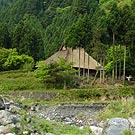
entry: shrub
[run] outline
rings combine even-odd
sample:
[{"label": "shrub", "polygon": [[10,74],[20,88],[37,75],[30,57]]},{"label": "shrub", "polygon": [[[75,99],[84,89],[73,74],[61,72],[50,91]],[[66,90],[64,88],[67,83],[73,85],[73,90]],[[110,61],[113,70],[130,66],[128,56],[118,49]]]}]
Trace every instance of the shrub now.
[{"label": "shrub", "polygon": [[31,57],[27,55],[18,55],[18,53],[16,49],[9,49],[1,48],[0,51],[1,55],[0,53],[0,66],[1,64],[0,69],[1,71],[6,70],[12,70],[25,69],[29,70],[33,68],[34,64],[34,59]]},{"label": "shrub", "polygon": [[47,86],[52,86],[52,84],[54,88],[59,88],[72,87],[72,82],[74,85],[75,78],[76,78],[75,74],[77,71],[75,69],[71,68],[72,64],[73,63],[67,63],[65,59],[61,59],[57,62],[51,62],[53,63],[39,65],[38,69],[35,72],[36,76],[40,78]]}]

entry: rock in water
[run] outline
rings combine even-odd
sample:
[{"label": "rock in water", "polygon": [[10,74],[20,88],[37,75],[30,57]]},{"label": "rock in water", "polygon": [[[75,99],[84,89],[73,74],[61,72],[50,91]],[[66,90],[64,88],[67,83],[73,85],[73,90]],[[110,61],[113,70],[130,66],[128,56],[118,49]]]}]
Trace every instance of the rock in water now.
[{"label": "rock in water", "polygon": [[124,135],[124,131],[127,130],[131,129],[130,128],[130,123],[127,119],[121,118],[113,118],[108,121],[108,126],[104,131],[103,135]]}]

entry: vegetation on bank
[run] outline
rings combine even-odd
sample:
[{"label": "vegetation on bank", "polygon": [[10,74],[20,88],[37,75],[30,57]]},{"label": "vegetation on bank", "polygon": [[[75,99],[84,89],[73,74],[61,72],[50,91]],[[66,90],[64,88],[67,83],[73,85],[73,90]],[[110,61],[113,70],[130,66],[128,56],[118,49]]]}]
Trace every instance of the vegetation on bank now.
[{"label": "vegetation on bank", "polygon": [[39,134],[51,133],[57,135],[63,134],[74,135],[83,135],[87,133],[91,133],[91,131],[89,127],[87,127],[87,126],[82,129],[79,129],[79,127],[73,126],[68,125],[66,124],[50,121],[45,120],[40,118],[39,117],[34,115],[32,116],[28,115],[24,110],[22,110],[18,113],[22,116],[22,119],[20,123],[21,127],[19,128],[21,129],[13,128],[10,130],[18,135],[20,135],[25,134],[22,132],[27,132],[27,134],[29,134],[34,131],[35,132]]},{"label": "vegetation on bank", "polygon": [[[56,89],[50,88],[52,89],[46,89],[46,87],[44,83],[39,79],[35,76],[34,72],[26,71],[7,71],[5,72],[0,72],[0,90],[1,94],[3,93],[7,93],[30,92],[42,92],[55,93],[52,101],[69,102],[88,102],[92,100],[103,101],[103,102],[111,100],[118,100],[123,98],[134,97],[135,92],[134,83],[132,85],[128,86],[124,86],[119,84],[115,85],[108,85],[106,84],[98,86],[97,85],[89,86],[85,88],[69,89],[64,90],[62,89]],[[37,99],[38,101],[38,96]]]},{"label": "vegetation on bank", "polygon": [[116,117],[129,118],[134,116],[135,112],[135,102],[133,98],[131,98],[127,99],[127,100],[123,98],[124,99],[119,100],[111,101],[107,107],[107,108],[104,109],[99,115],[99,119],[101,120],[105,120]]}]

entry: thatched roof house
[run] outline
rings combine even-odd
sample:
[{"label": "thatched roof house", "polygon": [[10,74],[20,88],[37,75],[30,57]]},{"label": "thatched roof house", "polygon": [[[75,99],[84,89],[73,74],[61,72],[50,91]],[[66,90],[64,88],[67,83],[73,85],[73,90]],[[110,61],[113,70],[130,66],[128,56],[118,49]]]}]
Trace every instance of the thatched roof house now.
[{"label": "thatched roof house", "polygon": [[92,71],[96,71],[97,69],[100,70],[104,70],[103,66],[100,66],[102,65],[98,63],[95,59],[90,56],[89,56],[87,52],[85,52],[83,48],[78,48],[74,49],[70,48],[65,48],[67,47],[62,46],[59,51],[54,54],[50,57],[44,61],[45,64],[50,63],[54,61],[58,61],[61,57],[62,58],[66,59],[67,62],[73,62],[73,66],[71,67],[82,69],[80,70],[85,69],[87,74],[88,71],[86,70]]}]

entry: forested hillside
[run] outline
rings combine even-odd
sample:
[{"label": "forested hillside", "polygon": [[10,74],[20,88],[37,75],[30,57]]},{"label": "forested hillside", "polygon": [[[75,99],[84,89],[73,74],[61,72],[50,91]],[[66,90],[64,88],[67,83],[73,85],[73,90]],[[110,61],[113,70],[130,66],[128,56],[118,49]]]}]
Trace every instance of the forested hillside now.
[{"label": "forested hillside", "polygon": [[[20,55],[24,53],[33,57],[36,61],[41,60],[48,57],[58,50],[62,43],[67,46],[76,47],[84,47],[87,52],[98,60],[103,61],[107,66],[107,70],[109,75],[115,65],[116,75],[121,75],[122,70],[123,66],[124,56],[123,48],[126,47],[126,69],[128,74],[134,73],[135,67],[135,53],[134,55],[135,47],[135,13],[135,1],[133,0],[73,0],[0,0],[0,47],[9,48],[16,48]],[[117,54],[121,54],[118,56]]]}]

